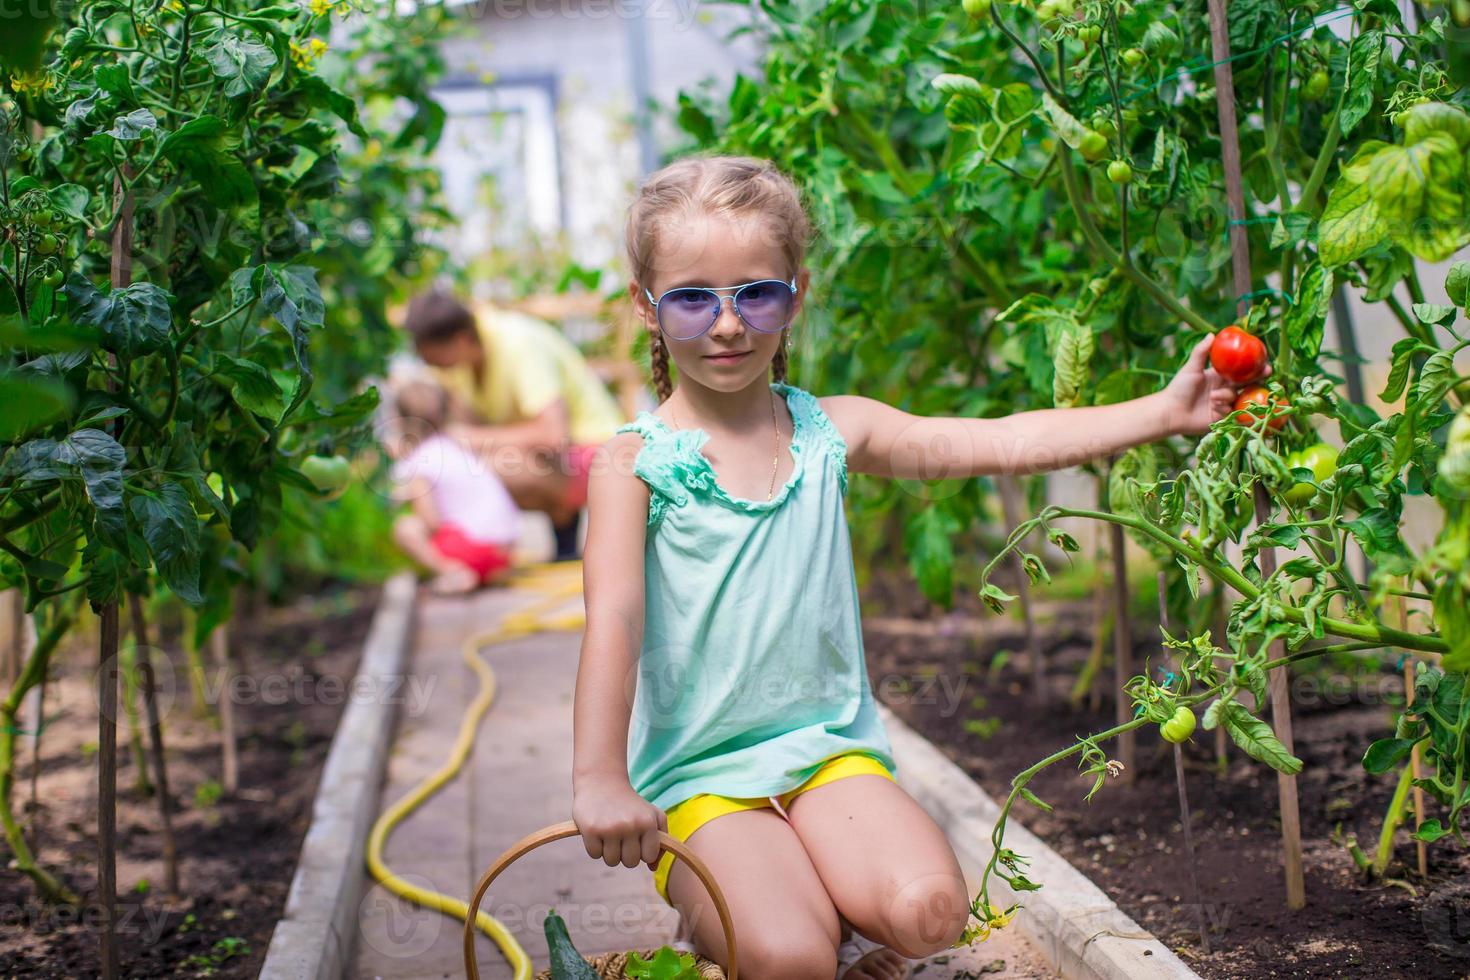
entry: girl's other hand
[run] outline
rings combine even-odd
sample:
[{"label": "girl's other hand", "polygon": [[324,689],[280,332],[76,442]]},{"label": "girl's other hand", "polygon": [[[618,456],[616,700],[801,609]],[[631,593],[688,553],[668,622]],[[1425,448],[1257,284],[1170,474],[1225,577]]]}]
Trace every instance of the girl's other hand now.
[{"label": "girl's other hand", "polygon": [[[1209,354],[1215,335],[1209,334],[1202,338],[1191,351],[1188,360],[1163,391],[1168,406],[1170,431],[1177,434],[1197,435],[1206,432],[1213,423],[1225,417],[1233,408],[1237,393],[1237,388],[1209,365]],[[1271,370],[1268,364],[1264,376],[1269,376]]]},{"label": "girl's other hand", "polygon": [[610,867],[620,864],[633,869],[640,861],[646,863],[651,870],[656,868],[661,849],[658,832],[667,832],[667,819],[664,811],[645,800],[634,791],[626,776],[585,776],[575,781],[572,818],[580,833],[589,857],[600,858]]}]

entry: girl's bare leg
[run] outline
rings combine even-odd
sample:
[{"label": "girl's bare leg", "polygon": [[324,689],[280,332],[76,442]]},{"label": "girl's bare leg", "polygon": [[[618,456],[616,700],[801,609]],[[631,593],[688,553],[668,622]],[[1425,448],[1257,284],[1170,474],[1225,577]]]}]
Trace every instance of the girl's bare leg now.
[{"label": "girl's bare leg", "polygon": [[[836,976],[839,929],[838,913],[793,827],[772,807],[725,814],[699,827],[686,842],[708,866],[723,893],[734,921],[740,974],[755,980],[811,980]],[[684,862],[675,860],[668,879],[669,898],[692,929],[696,949],[723,967],[728,967],[728,956],[718,913],[704,886]]]},{"label": "girl's bare leg", "polygon": [[876,774],[851,775],[795,796],[787,810],[789,820],[840,915],[866,937],[914,960],[951,947],[959,938],[968,919],[970,902],[962,871],[945,835],[923,809],[897,784]]}]

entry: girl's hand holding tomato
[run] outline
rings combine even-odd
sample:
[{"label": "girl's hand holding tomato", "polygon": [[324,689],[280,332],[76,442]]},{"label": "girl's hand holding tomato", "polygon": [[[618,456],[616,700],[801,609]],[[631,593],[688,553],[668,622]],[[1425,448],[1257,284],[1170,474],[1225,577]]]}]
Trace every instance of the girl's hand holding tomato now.
[{"label": "girl's hand holding tomato", "polygon": [[[1214,423],[1228,414],[1236,400],[1236,383],[1223,375],[1211,362],[1214,358],[1214,348],[1225,331],[1218,335],[1207,335],[1198,342],[1192,350],[1186,363],[1162,392],[1172,403],[1170,430],[1182,434],[1202,434]],[[1269,375],[1270,369],[1268,364],[1264,369],[1264,375]]]}]

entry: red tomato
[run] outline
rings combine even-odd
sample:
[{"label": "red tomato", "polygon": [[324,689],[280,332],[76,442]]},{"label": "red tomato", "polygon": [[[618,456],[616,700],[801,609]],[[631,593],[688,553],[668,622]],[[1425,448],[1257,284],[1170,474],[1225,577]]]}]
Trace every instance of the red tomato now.
[{"label": "red tomato", "polygon": [[1223,329],[1215,336],[1210,351],[1210,363],[1222,377],[1235,384],[1247,384],[1261,377],[1267,365],[1267,353],[1265,345],[1259,338],[1249,334],[1235,325]]},{"label": "red tomato", "polygon": [[[1260,416],[1249,411],[1251,406],[1259,406],[1263,409],[1273,404],[1279,408],[1286,408],[1290,403],[1279,397],[1273,398],[1265,387],[1254,385],[1241,392],[1233,406],[1237,413],[1235,417],[1237,424],[1248,426],[1255,424]],[[1279,415],[1270,419],[1267,424],[1270,431],[1278,431],[1284,427],[1286,418]],[[1264,414],[1264,410],[1258,414]]]}]

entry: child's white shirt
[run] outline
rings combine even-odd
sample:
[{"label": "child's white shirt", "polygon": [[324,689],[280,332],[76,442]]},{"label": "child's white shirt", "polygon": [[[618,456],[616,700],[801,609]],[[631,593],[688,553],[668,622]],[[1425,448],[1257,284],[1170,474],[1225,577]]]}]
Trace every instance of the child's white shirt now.
[{"label": "child's white shirt", "polygon": [[390,476],[395,483],[405,485],[414,478],[421,478],[429,485],[432,502],[442,522],[456,525],[467,535],[476,540],[508,545],[518,538],[520,527],[519,510],[505,486],[492,467],[453,439],[437,433],[427,438],[407,456],[392,465]]}]

